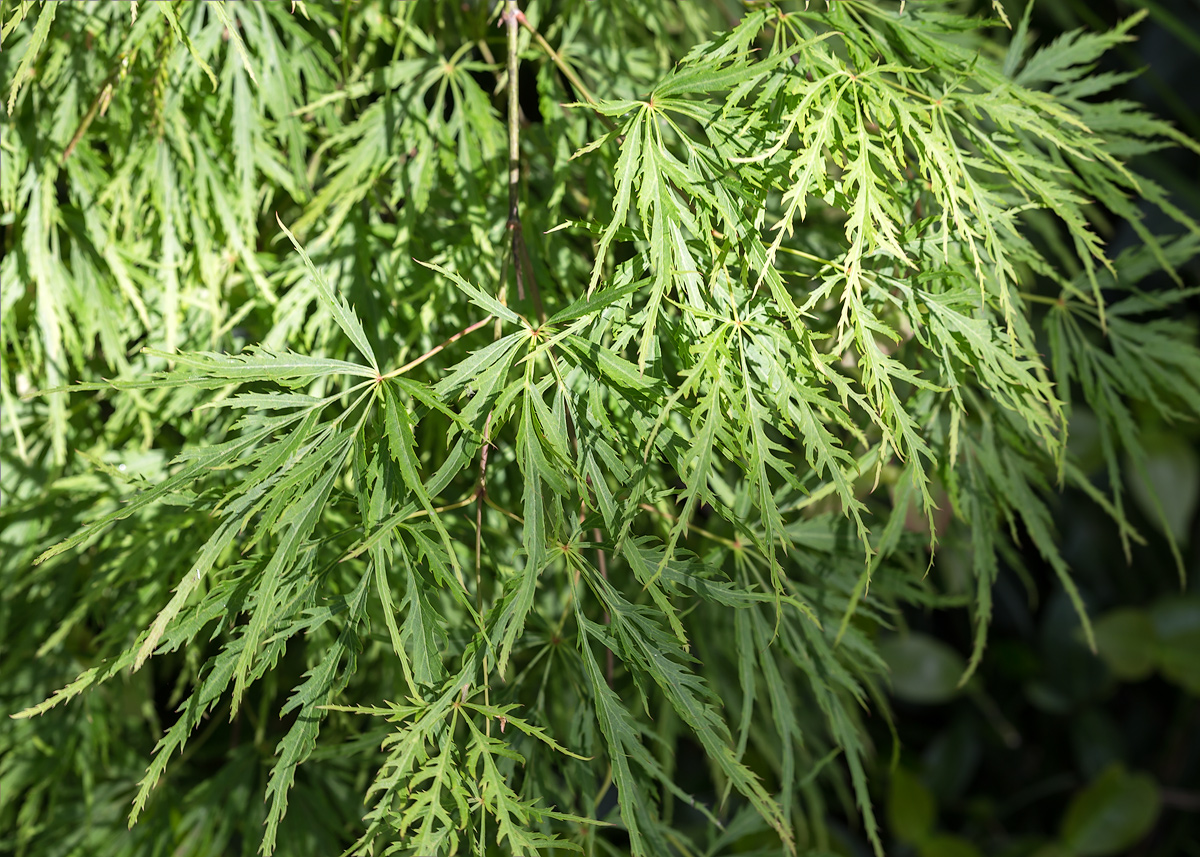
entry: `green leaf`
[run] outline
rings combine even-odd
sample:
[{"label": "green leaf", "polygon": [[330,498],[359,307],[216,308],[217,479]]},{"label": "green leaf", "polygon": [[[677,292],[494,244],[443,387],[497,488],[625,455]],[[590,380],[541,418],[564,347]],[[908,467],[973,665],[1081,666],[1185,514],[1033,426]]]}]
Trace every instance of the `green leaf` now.
[{"label": "green leaf", "polygon": [[1200,598],[1191,595],[1167,597],[1155,603],[1148,612],[1157,644],[1157,657],[1158,665],[1165,678],[1180,685],[1191,694],[1200,693],[1200,661],[1195,655],[1200,648]]},{"label": "green leaf", "polygon": [[32,33],[11,80],[7,102],[7,112],[11,116],[17,97],[25,82],[49,35],[50,29],[56,15],[57,5],[42,3]]},{"label": "green leaf", "polygon": [[632,282],[607,288],[601,293],[579,299],[548,318],[545,324],[549,327],[596,315],[606,308],[620,302],[637,291],[641,284],[637,282]]},{"label": "green leaf", "polygon": [[922,704],[940,704],[948,701],[959,693],[959,680],[966,666],[960,655],[944,643],[926,635],[915,632],[911,632],[902,636],[892,637],[879,645],[880,655],[888,665],[893,691],[897,697],[907,702]]},{"label": "green leaf", "polygon": [[588,636],[585,625],[581,625],[582,662],[593,700],[598,727],[608,747],[614,785],[629,797],[619,803],[621,817],[629,834],[632,854],[636,857],[650,857],[669,847],[661,834],[657,820],[653,815],[654,799],[634,775],[631,761],[650,771],[658,769],[658,764],[638,739],[636,726],[628,709],[607,684],[588,647]]},{"label": "green leaf", "polygon": [[922,848],[932,832],[936,821],[936,799],[916,775],[903,768],[896,768],[891,777],[888,802],[888,823],[893,834],[900,840]]},{"label": "green leaf", "polygon": [[215,13],[224,26],[224,31],[235,48],[245,70],[252,81],[258,86],[258,81],[254,73],[253,67],[245,44],[239,32],[238,25],[230,18],[225,0],[218,0],[213,6]]},{"label": "green leaf", "polygon": [[421,265],[435,271],[451,280],[454,284],[470,298],[472,303],[487,311],[492,316],[517,324],[523,324],[521,317],[499,301],[468,282],[459,275],[436,264],[427,262],[419,261]]},{"label": "green leaf", "polygon": [[1095,631],[1099,654],[1116,677],[1124,681],[1139,681],[1149,676],[1154,670],[1157,659],[1155,628],[1151,618],[1145,611],[1131,608],[1124,608],[1109,612],[1095,622]]},{"label": "green leaf", "polygon": [[1175,435],[1150,435],[1144,439],[1148,452],[1145,460],[1144,471],[1133,466],[1128,469],[1131,493],[1146,516],[1182,544],[1188,544],[1194,531],[1193,526],[1200,501],[1200,458],[1190,444]]},{"label": "green leaf", "polygon": [[379,365],[360,321],[341,295],[335,293],[291,232],[277,215],[276,220],[295,248],[300,255],[318,288],[318,292],[326,309],[330,312],[338,326],[349,337],[356,347],[378,373]]},{"label": "green leaf", "polygon": [[645,392],[657,386],[653,378],[648,378],[633,364],[603,345],[571,335],[564,340],[571,345],[578,355],[589,363],[599,377],[621,388],[637,392]]},{"label": "green leaf", "polygon": [[1123,853],[1136,844],[1152,829],[1160,813],[1160,800],[1157,785],[1149,775],[1129,772],[1115,763],[1103,772],[1084,789],[1072,798],[1062,822],[1061,833],[1062,840],[1072,853],[1085,857],[1104,857]]}]

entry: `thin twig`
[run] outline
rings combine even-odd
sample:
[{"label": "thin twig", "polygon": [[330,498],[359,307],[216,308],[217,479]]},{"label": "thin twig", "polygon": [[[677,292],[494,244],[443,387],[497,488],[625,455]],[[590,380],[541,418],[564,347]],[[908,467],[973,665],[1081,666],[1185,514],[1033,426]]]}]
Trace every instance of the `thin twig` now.
[{"label": "thin twig", "polygon": [[485,493],[484,498],[487,505],[497,511],[524,527],[524,519],[520,516],[505,508],[496,503],[490,496]]},{"label": "thin twig", "polygon": [[520,155],[519,57],[518,45],[520,24],[525,19],[515,0],[506,0],[506,9],[501,19],[507,30],[507,41],[509,176],[509,209],[507,227],[512,235],[512,253],[518,288],[518,298],[523,300],[525,296],[525,282],[529,284],[530,292],[539,321],[544,322],[546,318],[540,294],[524,242],[519,207]]},{"label": "thin twig", "polygon": [[509,170],[509,225],[511,229],[514,221],[519,222],[519,92],[518,79],[519,67],[518,44],[518,15],[524,16],[517,7],[516,0],[506,0],[506,10],[501,20],[507,31],[507,65]]},{"label": "thin twig", "polygon": [[520,22],[532,37],[551,59],[563,74],[589,105],[595,106],[598,102],[571,67],[565,62],[560,53],[555,50],[540,33],[523,15]]},{"label": "thin twig", "polygon": [[437,354],[442,350],[456,341],[485,325],[492,319],[490,315],[456,333],[442,343],[406,364],[381,376],[378,380],[384,380],[404,374]]}]

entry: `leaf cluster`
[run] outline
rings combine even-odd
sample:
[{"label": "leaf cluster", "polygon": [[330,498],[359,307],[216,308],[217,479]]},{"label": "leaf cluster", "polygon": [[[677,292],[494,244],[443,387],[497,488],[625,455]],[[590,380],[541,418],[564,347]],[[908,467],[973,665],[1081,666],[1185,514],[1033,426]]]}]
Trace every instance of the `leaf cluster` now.
[{"label": "leaf cluster", "polygon": [[[1129,40],[1137,15],[1107,34],[1075,33],[1031,51],[1028,13],[998,50],[996,18],[959,16],[940,4],[560,2],[516,4],[8,4],[4,11],[3,323],[3,633],[12,722],[0,736],[0,816],[13,852],[90,847],[73,808],[41,784],[54,764],[83,767],[80,804],[141,821],[112,853],[312,853],[711,854],[829,849],[832,802],[882,851],[869,785],[864,711],[887,712],[879,637],[904,605],[968,608],[976,636],[964,683],[984,653],[994,580],[1028,540],[1084,611],[1056,538],[1051,498],[1064,483],[1088,492],[1134,545],[1116,461],[1145,455],[1130,409],[1187,421],[1200,417],[1200,356],[1192,324],[1169,315],[1186,288],[1152,299],[1137,284],[1159,269],[1175,276],[1196,253],[1200,227],[1129,160],[1165,145],[1200,146],[1133,104],[1104,97],[1122,78],[1093,72],[1102,53]],[[119,698],[158,742],[132,796],[122,783],[145,759],[130,747],[99,749],[79,710],[116,717]],[[1068,424],[1085,407],[1098,421],[1110,482],[1097,487],[1066,445]],[[968,545],[976,588],[969,598],[943,592],[925,572],[943,541]],[[44,760],[38,722],[72,723],[81,737]],[[1110,216],[1132,223],[1143,244],[1114,259],[1105,240]],[[1162,211],[1178,234],[1154,235],[1140,204]],[[225,805],[254,823],[208,822]]]}]

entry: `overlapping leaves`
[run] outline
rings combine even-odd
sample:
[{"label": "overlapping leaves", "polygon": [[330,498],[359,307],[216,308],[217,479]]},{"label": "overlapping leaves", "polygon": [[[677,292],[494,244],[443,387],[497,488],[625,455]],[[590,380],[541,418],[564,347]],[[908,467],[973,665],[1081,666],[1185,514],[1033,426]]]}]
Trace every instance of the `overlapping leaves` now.
[{"label": "overlapping leaves", "polygon": [[[22,52],[7,97],[18,126],[0,193],[20,238],[0,272],[30,286],[5,294],[5,428],[24,459],[68,467],[70,443],[85,449],[109,484],[69,472],[46,494],[20,481],[21,514],[53,522],[54,492],[88,489],[58,535],[35,574],[62,574],[73,552],[96,558],[98,579],[136,587],[135,541],[171,510],[186,510],[185,552],[154,557],[152,585],[77,680],[22,714],[41,713],[125,671],[185,658],[176,707],[134,800],[134,815],[153,814],[152,793],[209,718],[245,716],[271,737],[263,853],[286,841],[288,796],[305,795],[305,767],[364,753],[372,776],[360,853],[501,849],[516,854],[625,849],[638,856],[729,846],[755,816],[783,850],[827,846],[818,782],[853,801],[877,850],[860,708],[878,702],[882,665],[870,639],[900,604],[939,602],[924,572],[939,538],[965,538],[974,552],[977,665],[1008,531],[1025,534],[1075,596],[1045,498],[1061,479],[1090,493],[1133,542],[1117,473],[1118,450],[1140,453],[1128,402],[1140,399],[1170,420],[1200,416],[1196,351],[1186,324],[1141,318],[1162,308],[1136,292],[1106,307],[1105,296],[1156,265],[1178,271],[1196,243],[1151,236],[1130,197],[1149,199],[1194,237],[1200,228],[1124,160],[1182,135],[1126,104],[1095,99],[1121,80],[1090,72],[1100,53],[1127,39],[1136,19],[1105,35],[1072,34],[1029,55],[1027,15],[1003,64],[980,56],[987,20],[850,0],[821,8],[752,3],[731,26],[713,4],[528,4],[518,51],[537,72],[539,118],[513,116],[523,160],[517,191],[531,262],[513,255],[498,99],[507,80],[488,4],[404,4],[395,16],[372,8],[140,4],[135,14],[19,6],[3,31]],[[1080,395],[1097,417],[1114,495],[1105,497],[1066,452],[1064,426]],[[1111,263],[1091,199],[1135,224],[1147,249]],[[157,451],[169,429],[177,453],[129,480],[112,451],[138,441]],[[74,68],[50,33],[70,19],[106,47]],[[46,644],[59,646],[100,601],[91,593]],[[708,763],[695,783],[681,781],[677,756],[695,749]],[[1049,361],[1035,340],[1034,310],[1048,304]],[[620,43],[634,29],[656,33],[658,52]],[[36,107],[53,99],[66,119],[42,128]],[[34,377],[45,395],[19,403],[11,390]],[[81,425],[107,412],[103,432]],[[304,665],[276,687],[295,657]]]}]

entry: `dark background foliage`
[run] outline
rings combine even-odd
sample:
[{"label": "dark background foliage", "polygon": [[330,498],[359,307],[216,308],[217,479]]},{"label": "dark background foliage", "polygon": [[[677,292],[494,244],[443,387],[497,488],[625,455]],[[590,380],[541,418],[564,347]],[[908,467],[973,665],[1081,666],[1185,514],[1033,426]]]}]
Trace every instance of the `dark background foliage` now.
[{"label": "dark background foliage", "polygon": [[[1089,500],[1071,489],[1059,496],[1055,514],[1068,558],[1091,613],[1099,619],[1101,657],[1088,651],[1067,599],[1034,550],[1021,554],[1032,580],[1004,567],[997,584],[995,622],[975,692],[953,693],[948,683],[942,702],[921,702],[921,681],[896,686],[900,771],[892,780],[890,819],[899,844],[895,853],[939,857],[1024,853],[1031,843],[1092,836],[1083,853],[1162,857],[1200,854],[1200,572],[1200,435],[1195,426],[1159,424],[1143,415],[1155,463],[1152,480],[1185,542],[1188,587],[1184,595],[1169,549],[1147,505],[1136,505],[1136,525],[1151,538],[1126,563],[1117,533]],[[1107,57],[1098,71],[1145,69],[1121,94],[1146,104],[1195,136],[1200,130],[1200,7],[1189,0],[1092,2],[1059,0],[1037,4],[1033,18],[1041,44],[1077,27],[1105,28],[1142,7],[1152,12],[1133,43]],[[1200,210],[1200,162],[1193,153],[1173,150],[1139,160],[1138,168],[1171,188],[1192,212]],[[971,629],[961,611],[909,612],[909,626],[960,653],[970,649]],[[902,653],[910,673],[924,680],[948,652],[932,645],[926,650]],[[1072,422],[1073,443],[1099,464],[1085,413]],[[942,552],[932,573],[966,581],[953,549]],[[1158,787],[1159,802],[1147,800],[1136,784],[1134,771],[1149,776]],[[1111,236],[1118,246],[1134,243],[1131,229],[1115,220]],[[1196,319],[1200,302],[1195,296],[1175,309],[1176,317]],[[882,723],[873,724],[879,748],[891,747],[894,739]],[[1200,282],[1200,266],[1188,268],[1188,286]],[[1163,290],[1176,287],[1165,275],[1153,281]],[[1149,638],[1157,627],[1167,636],[1159,645]],[[1038,853],[1047,857],[1061,853],[1049,843]],[[1136,489],[1140,479],[1127,468],[1125,479]],[[1106,480],[1100,467],[1094,472],[1098,485]]]}]

